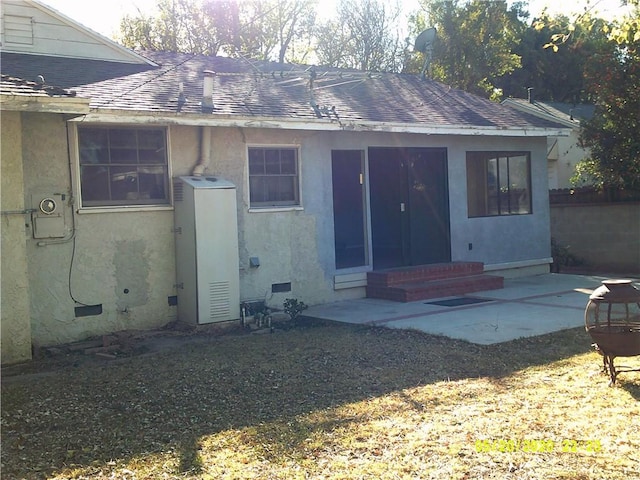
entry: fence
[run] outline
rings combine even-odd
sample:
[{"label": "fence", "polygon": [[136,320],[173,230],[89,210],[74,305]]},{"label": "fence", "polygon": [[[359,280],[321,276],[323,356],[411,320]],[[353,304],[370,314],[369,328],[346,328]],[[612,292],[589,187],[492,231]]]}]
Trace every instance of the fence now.
[{"label": "fence", "polygon": [[551,234],[555,244],[565,253],[560,263],[566,265],[577,264],[581,269],[611,273],[623,273],[640,275],[640,191],[613,191],[599,192],[592,189],[564,189],[550,191],[550,204]]}]

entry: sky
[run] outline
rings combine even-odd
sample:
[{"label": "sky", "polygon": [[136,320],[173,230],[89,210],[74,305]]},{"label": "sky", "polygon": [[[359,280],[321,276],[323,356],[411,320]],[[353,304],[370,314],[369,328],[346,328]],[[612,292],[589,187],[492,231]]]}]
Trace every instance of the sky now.
[{"label": "sky", "polygon": [[[70,18],[101,34],[111,38],[119,31],[120,20],[125,14],[138,15],[138,9],[142,12],[149,15],[154,14],[156,0],[39,0],[43,3],[51,7]],[[592,0],[588,2],[584,0],[529,0],[529,11],[532,16],[536,16],[546,6],[551,14],[563,13],[572,18],[573,14],[584,12],[585,6],[597,4],[594,9],[603,18],[612,19],[624,11],[619,7],[620,0]],[[418,4],[418,0],[401,0],[406,10],[411,12]],[[324,0],[320,3],[332,9],[335,4],[335,0]]]}]

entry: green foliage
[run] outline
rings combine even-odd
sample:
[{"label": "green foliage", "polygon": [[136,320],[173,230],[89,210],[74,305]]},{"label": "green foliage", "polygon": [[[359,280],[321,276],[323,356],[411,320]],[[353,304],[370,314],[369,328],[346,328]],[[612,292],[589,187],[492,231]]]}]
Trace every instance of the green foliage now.
[{"label": "green foliage", "polygon": [[[562,15],[550,17],[545,11],[540,17],[533,20],[532,25],[525,30],[515,51],[521,58],[522,68],[515,71],[510,75],[500,80],[499,84],[503,89],[506,97],[527,97],[527,88],[533,88],[534,98],[538,100],[560,102],[579,103],[592,100],[589,93],[585,91],[584,71],[594,54],[610,50],[606,36],[600,29],[593,29],[580,26],[574,26],[569,18]],[[554,48],[544,48],[551,38],[558,38],[558,34],[567,42],[554,53]],[[605,24],[600,19],[594,23]],[[560,34],[556,32],[570,32],[570,34]]]},{"label": "green foliage", "polygon": [[[640,189],[640,108],[640,28],[634,31],[631,27],[623,46],[618,46],[619,37],[611,37],[610,44],[617,46],[607,55],[598,55],[593,57],[585,73],[589,90],[596,100],[596,109],[592,118],[581,125],[580,142],[581,146],[590,150],[590,158],[580,166],[579,173],[590,178],[601,188]],[[626,26],[637,25],[640,20],[640,9],[636,9],[635,22],[627,22]]]},{"label": "green foliage", "polygon": [[599,171],[597,162],[590,158],[587,158],[580,161],[576,164],[574,172],[570,179],[570,183],[575,187],[589,186],[593,186],[599,189],[603,188],[605,182]]},{"label": "green foliage", "polygon": [[[574,45],[579,45],[584,36],[591,38],[597,48],[588,51],[582,72],[585,96],[596,103],[596,109],[592,118],[582,123],[579,141],[580,146],[590,151],[590,157],[579,163],[571,180],[574,185],[590,183],[603,190],[612,189],[640,189],[640,88],[640,0],[629,0],[627,4],[635,6],[630,14],[610,24],[591,16],[591,6],[572,21],[560,27],[560,31],[550,35],[543,47],[556,54],[571,54]],[[534,23],[534,29],[543,31],[552,25],[547,17]]]},{"label": "green foliage", "polygon": [[431,77],[458,88],[490,98],[499,98],[499,79],[510,74],[520,67],[520,56],[514,53],[525,26],[520,17],[523,13],[520,4],[516,3],[509,7],[505,0],[487,2],[479,0],[464,2],[456,0],[423,0],[422,5],[427,14],[418,13],[411,18],[414,32],[427,26],[436,27],[438,34],[435,45],[431,67]]},{"label": "green foliage", "polygon": [[299,301],[296,299],[286,298],[283,304],[284,311],[290,318],[291,320],[295,320],[299,316],[301,312],[307,309],[309,307],[303,302]]},{"label": "green foliage", "polygon": [[570,252],[570,248],[571,247],[559,244],[554,238],[551,238],[551,249],[553,261],[553,265],[557,272],[561,266],[578,266],[584,262],[576,256]]}]

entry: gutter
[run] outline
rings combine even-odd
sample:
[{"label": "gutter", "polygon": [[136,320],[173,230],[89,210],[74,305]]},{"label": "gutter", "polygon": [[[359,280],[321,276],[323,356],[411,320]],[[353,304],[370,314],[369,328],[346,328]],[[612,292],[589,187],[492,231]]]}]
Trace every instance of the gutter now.
[{"label": "gutter", "polygon": [[134,113],[130,111],[111,110],[107,114],[103,108],[98,112],[95,108],[82,119],[86,121],[108,123],[148,124],[165,125],[176,125],[210,127],[224,127],[285,129],[315,131],[337,131],[407,133],[433,135],[495,136],[512,137],[526,137],[569,136],[572,128],[522,128],[446,125],[398,123],[363,121],[352,121],[342,118],[339,123],[335,120],[325,119],[302,120],[296,119],[264,117],[246,117],[223,115],[202,115]]}]

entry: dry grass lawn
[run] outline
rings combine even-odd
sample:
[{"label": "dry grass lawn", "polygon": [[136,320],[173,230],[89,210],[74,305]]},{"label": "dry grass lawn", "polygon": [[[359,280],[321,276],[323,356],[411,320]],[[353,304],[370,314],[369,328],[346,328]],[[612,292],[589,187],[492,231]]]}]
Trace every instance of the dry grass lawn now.
[{"label": "dry grass lawn", "polygon": [[[640,372],[621,374],[615,387],[608,387],[608,377],[600,372],[601,358],[591,350],[589,337],[581,328],[492,346],[481,346],[420,333],[325,323],[303,324],[279,330],[271,335],[227,335],[165,351],[110,361],[66,366],[42,373],[2,377],[2,479],[309,479],[590,479],[623,480],[640,479]],[[640,357],[616,361],[639,368]]]}]

